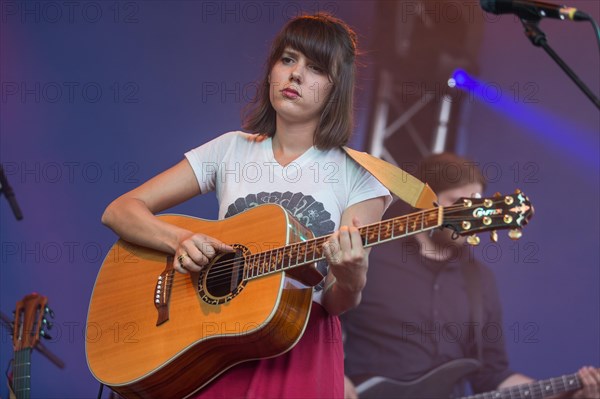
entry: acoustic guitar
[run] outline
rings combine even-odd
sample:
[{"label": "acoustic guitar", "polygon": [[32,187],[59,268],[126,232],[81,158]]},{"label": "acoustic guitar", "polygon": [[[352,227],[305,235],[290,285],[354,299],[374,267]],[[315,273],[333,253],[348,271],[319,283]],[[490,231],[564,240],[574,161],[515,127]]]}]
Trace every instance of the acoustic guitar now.
[{"label": "acoustic guitar", "polygon": [[[222,221],[209,221],[182,215],[160,215],[163,221],[211,236],[231,245],[236,252],[217,255],[200,273],[183,274],[175,273],[171,255],[120,240],[111,248],[99,271],[90,302],[86,327],[86,354],[89,367],[95,378],[123,396],[145,398],[186,397],[196,392],[232,366],[245,361],[276,356],[289,350],[300,340],[308,320],[312,301],[312,287],[322,280],[323,276],[316,267],[316,262],[325,258],[322,248],[329,236],[316,237],[279,205],[264,204]],[[458,235],[469,235],[472,242],[476,232],[509,228],[512,238],[518,238],[521,229],[533,214],[531,203],[522,192],[511,195],[482,199],[462,198],[452,206],[434,208],[361,227],[359,232],[366,247],[440,227],[450,228]]]}]

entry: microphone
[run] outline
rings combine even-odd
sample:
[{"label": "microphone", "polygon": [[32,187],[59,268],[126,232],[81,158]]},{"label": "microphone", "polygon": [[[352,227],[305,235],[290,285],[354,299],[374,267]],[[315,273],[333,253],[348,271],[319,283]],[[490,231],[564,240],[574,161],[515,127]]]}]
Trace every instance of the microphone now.
[{"label": "microphone", "polygon": [[512,13],[523,19],[537,21],[544,17],[553,18],[564,20],[567,19],[575,21],[588,20],[588,15],[576,9],[576,8],[538,1],[526,0],[480,0],[481,7],[487,12],[495,14],[499,14]]}]

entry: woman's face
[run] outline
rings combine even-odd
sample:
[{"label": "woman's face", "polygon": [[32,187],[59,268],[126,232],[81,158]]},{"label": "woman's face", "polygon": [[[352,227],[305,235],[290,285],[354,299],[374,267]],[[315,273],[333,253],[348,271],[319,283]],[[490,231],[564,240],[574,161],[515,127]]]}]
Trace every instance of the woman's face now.
[{"label": "woman's face", "polygon": [[328,74],[300,52],[287,47],[280,58],[273,67],[269,76],[270,90],[270,101],[279,118],[291,122],[318,122],[321,113],[332,87]]}]

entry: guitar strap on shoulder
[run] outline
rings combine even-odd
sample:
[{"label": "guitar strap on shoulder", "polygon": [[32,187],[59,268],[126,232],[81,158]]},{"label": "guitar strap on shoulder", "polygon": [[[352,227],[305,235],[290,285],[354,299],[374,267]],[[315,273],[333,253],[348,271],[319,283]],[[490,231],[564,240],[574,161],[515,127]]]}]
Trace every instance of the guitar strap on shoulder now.
[{"label": "guitar strap on shoulder", "polygon": [[478,361],[483,362],[482,332],[483,326],[483,296],[481,284],[481,275],[479,265],[475,262],[471,261],[462,266],[461,269],[466,285],[468,298],[470,306],[470,319],[474,326],[474,335],[473,340]]},{"label": "guitar strap on shoulder", "polygon": [[374,177],[394,194],[407,203],[416,208],[425,209],[434,207],[437,202],[437,196],[429,186],[400,168],[367,153],[354,150],[345,146],[342,149],[355,161],[374,176]]}]

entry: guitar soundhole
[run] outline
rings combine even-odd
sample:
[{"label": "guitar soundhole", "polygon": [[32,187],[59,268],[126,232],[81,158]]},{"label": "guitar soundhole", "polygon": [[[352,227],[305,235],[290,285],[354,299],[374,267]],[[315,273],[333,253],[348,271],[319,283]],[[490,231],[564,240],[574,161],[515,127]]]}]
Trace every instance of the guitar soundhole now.
[{"label": "guitar soundhole", "polygon": [[228,302],[236,296],[243,288],[245,284],[244,277],[245,255],[249,249],[241,245],[236,244],[232,246],[237,250],[233,253],[221,254],[214,259],[212,263],[202,271],[198,283],[198,288],[199,294],[202,300],[210,304],[220,304]]}]

